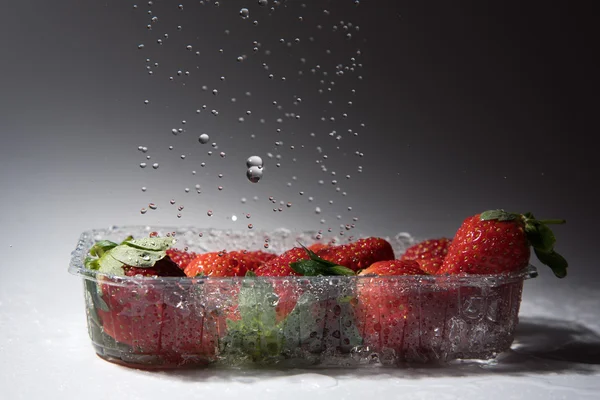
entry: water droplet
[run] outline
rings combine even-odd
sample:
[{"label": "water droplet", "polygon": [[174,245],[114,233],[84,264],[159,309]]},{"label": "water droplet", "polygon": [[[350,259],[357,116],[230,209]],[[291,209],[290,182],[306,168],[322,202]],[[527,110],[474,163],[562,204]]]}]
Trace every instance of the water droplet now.
[{"label": "water droplet", "polygon": [[268,4],[268,0],[258,0],[258,4],[261,6],[267,6]]},{"label": "water droplet", "polygon": [[147,188],[145,186],[140,189],[144,192],[146,192]]},{"label": "water droplet", "polygon": [[140,162],[140,167],[143,168],[144,168],[148,165],[146,163],[142,162],[141,164]]},{"label": "water droplet", "polygon": [[205,144],[208,143],[209,139],[209,135],[205,134],[201,134],[198,139],[201,144]]},{"label": "water droplet", "polygon": [[212,210],[208,210],[207,213],[207,214],[210,218],[213,214]]},{"label": "water droplet", "polygon": [[153,210],[156,210],[157,209],[157,205],[154,203],[149,203],[148,207]]},{"label": "water droplet", "polygon": [[250,166],[248,169],[246,174],[249,181],[253,183],[255,183],[259,182],[263,175],[263,168],[260,166]]},{"label": "water droplet", "polygon": [[155,163],[151,166],[155,169],[158,169],[159,168],[159,164],[157,163]]},{"label": "water droplet", "polygon": [[141,214],[144,214],[148,211],[147,210],[146,208],[142,208],[140,211]]},{"label": "water droplet", "polygon": [[252,156],[247,159],[246,164],[248,168],[255,166],[258,167],[262,167],[263,165],[263,161],[261,157],[257,156]]},{"label": "water droplet", "polygon": [[246,8],[242,8],[241,10],[240,8],[239,15],[243,18],[241,19],[245,19],[249,18],[249,10]]},{"label": "water droplet", "polygon": [[138,49],[143,49],[144,48],[144,44],[139,44],[138,47]]}]

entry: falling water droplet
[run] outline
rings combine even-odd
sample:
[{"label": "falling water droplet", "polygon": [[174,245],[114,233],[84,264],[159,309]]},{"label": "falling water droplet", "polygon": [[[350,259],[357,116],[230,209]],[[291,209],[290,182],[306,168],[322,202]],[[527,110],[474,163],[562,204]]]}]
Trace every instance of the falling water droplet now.
[{"label": "falling water droplet", "polygon": [[209,135],[204,133],[205,134],[201,134],[198,139],[201,144],[206,144],[210,140]]},{"label": "falling water droplet", "polygon": [[248,168],[255,166],[258,167],[262,167],[263,165],[263,161],[261,157],[257,156],[252,156],[247,159],[246,164]]},{"label": "falling water droplet", "polygon": [[263,175],[263,168],[259,166],[252,166],[248,168],[246,175],[249,181],[253,183],[255,183],[259,182]]}]

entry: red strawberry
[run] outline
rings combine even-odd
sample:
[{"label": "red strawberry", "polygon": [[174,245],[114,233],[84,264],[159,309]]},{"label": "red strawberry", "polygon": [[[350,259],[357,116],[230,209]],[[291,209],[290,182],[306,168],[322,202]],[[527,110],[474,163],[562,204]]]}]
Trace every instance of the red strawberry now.
[{"label": "red strawberry", "polygon": [[[254,250],[256,251],[244,251],[244,254],[248,254],[250,256],[254,258],[261,264],[265,263],[277,257],[277,254],[269,252],[267,252],[259,250]],[[260,265],[256,265],[257,268]]]},{"label": "red strawberry", "polygon": [[362,271],[357,275],[364,278],[358,280],[357,285],[356,321],[363,340],[363,344],[377,352],[387,348],[391,348],[398,352],[402,351],[404,343],[404,329],[408,326],[408,321],[411,316],[411,309],[410,282],[405,283],[403,279],[394,279],[394,276],[403,275],[425,275],[415,260],[394,260],[377,262]]},{"label": "red strawberry", "polygon": [[184,271],[187,276],[192,277],[200,275],[216,277],[222,277],[243,276],[249,271],[253,271],[264,263],[260,260],[271,258],[265,254],[245,251],[220,251],[218,252],[210,252],[197,255],[187,266]]},{"label": "red strawberry", "polygon": [[431,258],[427,259],[420,259],[414,260],[418,263],[421,270],[426,273],[432,275],[436,274],[443,265],[443,258]]},{"label": "red strawberry", "polygon": [[205,363],[214,357],[215,330],[207,328],[214,324],[200,312],[194,311],[194,304],[186,299],[192,294],[177,284],[169,288],[168,284],[144,283],[144,278],[136,279],[137,276],[150,277],[185,277],[183,271],[166,255],[166,251],[173,241],[165,238],[151,237],[138,240],[128,238],[119,245],[108,241],[102,241],[93,246],[85,263],[88,268],[96,269],[105,274],[130,276],[134,281],[126,281],[113,282],[113,278],[100,276],[98,282],[100,289],[93,285],[87,286],[93,305],[93,311],[98,317],[96,321],[102,329],[103,334],[92,330],[93,340],[107,344],[108,351],[115,347],[106,341],[104,334],[109,336],[119,343],[130,347],[127,363],[135,362],[135,355],[140,354],[163,367],[194,363]]},{"label": "red strawberry", "polygon": [[314,252],[318,252],[318,251],[323,249],[329,247],[329,245],[324,243],[318,242],[317,242],[310,245],[307,248],[312,251]]},{"label": "red strawberry", "polygon": [[296,276],[301,275],[294,271],[290,266],[291,263],[309,259],[309,255],[305,249],[301,247],[294,247],[273,258],[257,268],[254,273],[258,276]]},{"label": "red strawberry", "polygon": [[184,250],[174,248],[170,248],[166,250],[167,255],[178,265],[180,269],[184,270],[191,260],[193,260],[197,255],[197,253]]},{"label": "red strawberry", "polygon": [[[276,277],[285,276],[299,276],[300,274],[294,271],[290,266],[291,263],[309,259],[309,254],[303,247],[295,247],[286,251],[274,258],[261,265],[254,271],[257,276],[272,276]],[[282,320],[292,311],[296,304],[298,294],[293,283],[285,284],[282,282],[274,282],[274,291],[279,299],[275,309],[278,321]]]},{"label": "red strawberry", "polygon": [[442,267],[437,273],[444,274],[467,273],[472,274],[494,274],[519,270],[527,266],[530,260],[530,247],[533,246],[535,254],[542,263],[548,265],[557,277],[565,277],[567,270],[567,263],[565,259],[553,250],[555,239],[547,224],[565,223],[565,220],[536,220],[531,213],[521,214],[509,213],[503,210],[491,210],[466,218],[458,230],[449,248]]},{"label": "red strawberry", "polygon": [[320,258],[348,268],[355,271],[365,268],[378,261],[395,260],[394,252],[390,243],[384,239],[375,237],[370,237],[361,239],[351,243],[327,247],[320,250],[316,253]]},{"label": "red strawberry", "polygon": [[426,273],[421,270],[418,262],[414,260],[390,260],[388,261],[380,261],[372,264],[358,273],[359,276],[384,275],[422,275]]},{"label": "red strawberry", "polygon": [[451,239],[445,238],[440,238],[438,239],[427,239],[407,248],[400,258],[404,260],[417,260],[421,259],[444,258],[447,253],[448,248],[451,242]]}]

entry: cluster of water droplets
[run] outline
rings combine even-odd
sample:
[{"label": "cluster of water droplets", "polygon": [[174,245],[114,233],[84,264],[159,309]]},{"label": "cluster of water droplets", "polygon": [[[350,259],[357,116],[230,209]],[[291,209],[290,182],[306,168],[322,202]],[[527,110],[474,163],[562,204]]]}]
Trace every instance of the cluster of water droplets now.
[{"label": "cluster of water droplets", "polygon": [[[204,171],[203,179],[223,179],[224,175],[214,163],[232,151],[238,158],[237,141],[218,129],[233,120],[242,126],[237,134],[261,143],[251,150],[255,155],[247,158],[245,176],[250,183],[269,182],[269,187],[283,185],[276,197],[266,191],[250,197],[259,205],[260,198],[267,199],[274,213],[292,209],[293,204],[304,203],[300,212],[312,211],[320,225],[327,224],[326,214],[336,219],[339,228],[327,227],[328,232],[339,230],[340,235],[354,227],[357,220],[344,185],[350,181],[354,173],[362,173],[362,166],[352,167],[348,156],[364,157],[363,153],[352,146],[352,139],[365,130],[365,123],[356,124],[355,110],[356,92],[355,83],[362,80],[361,70],[360,27],[348,20],[336,20],[335,13],[323,8],[323,4],[258,0],[232,12],[230,6],[216,1],[200,1],[194,4],[170,4],[147,1],[143,17],[136,14],[145,23],[146,41],[137,44],[137,49],[144,54],[145,68],[152,85],[176,84],[176,90],[192,92],[199,102],[191,107],[189,113],[169,128],[173,142],[167,149],[183,148],[177,155],[185,169],[190,168],[193,176],[197,176],[198,166]],[[220,39],[199,35],[193,16],[217,14],[228,7],[230,23]],[[139,146],[138,150],[146,157],[139,165],[144,170],[159,168],[159,162],[151,162],[147,147]],[[160,112],[156,103],[165,103],[165,99],[157,99],[144,95],[142,103],[151,113]],[[237,65],[237,69],[208,68],[224,57]],[[259,79],[261,70],[264,90],[255,97],[250,84]],[[210,218],[218,208],[217,204],[206,204],[205,214]],[[264,179],[264,157],[274,169]],[[191,135],[196,138],[196,146],[182,142]],[[158,208],[155,202],[142,209],[142,213]],[[226,192],[224,183],[214,185],[217,192]],[[140,4],[133,7],[137,14],[145,8]],[[177,217],[182,217],[183,205],[178,205]],[[245,196],[240,199],[241,205],[249,205]],[[230,221],[238,221],[238,216],[229,214]],[[197,194],[203,193],[199,184],[195,184]],[[191,193],[190,185],[184,188],[185,193]],[[246,44],[238,46],[241,36]],[[223,150],[211,138],[218,140]],[[165,49],[172,51],[165,57]],[[233,114],[240,107],[241,113]]]}]

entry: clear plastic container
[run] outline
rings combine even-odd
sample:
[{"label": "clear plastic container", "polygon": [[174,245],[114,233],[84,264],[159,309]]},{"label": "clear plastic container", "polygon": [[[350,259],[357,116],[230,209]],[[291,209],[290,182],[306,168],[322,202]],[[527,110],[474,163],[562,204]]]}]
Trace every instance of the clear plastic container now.
[{"label": "clear plastic container", "polygon": [[[121,277],[104,275],[84,267],[84,261],[89,249],[96,241],[105,239],[119,242],[129,235],[140,238],[155,230],[161,236],[174,233],[178,241],[175,247],[197,252],[240,249],[263,250],[267,239],[271,251],[278,253],[295,246],[299,242],[309,245],[315,242],[315,232],[297,234],[286,230],[265,232],[186,228],[112,227],[83,233],[72,255],[69,272],[83,278],[88,331],[96,353],[105,360],[137,368],[179,368],[197,366],[251,367],[256,366],[301,367],[356,367],[376,365],[404,366],[413,363],[442,363],[457,359],[492,359],[511,346],[517,322],[524,280],[538,275],[533,265],[511,274],[467,276],[390,276],[374,277],[358,276],[194,278]],[[389,240],[398,256],[416,241],[409,234],[400,234]]]}]

